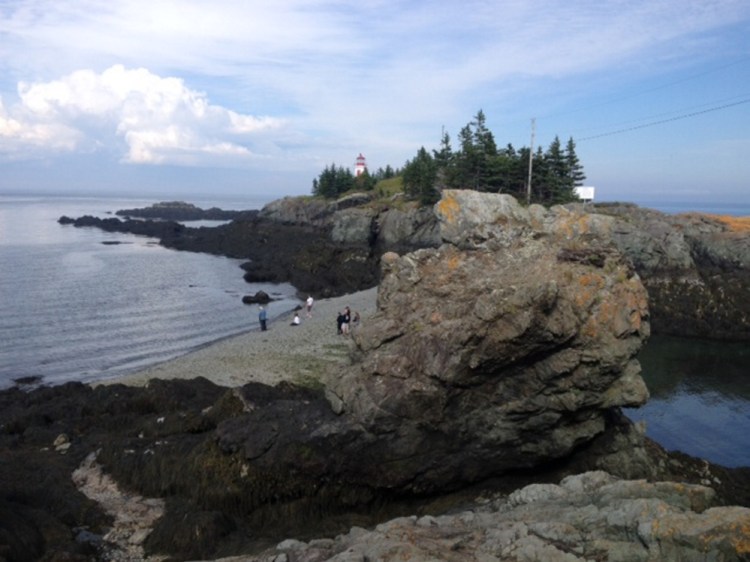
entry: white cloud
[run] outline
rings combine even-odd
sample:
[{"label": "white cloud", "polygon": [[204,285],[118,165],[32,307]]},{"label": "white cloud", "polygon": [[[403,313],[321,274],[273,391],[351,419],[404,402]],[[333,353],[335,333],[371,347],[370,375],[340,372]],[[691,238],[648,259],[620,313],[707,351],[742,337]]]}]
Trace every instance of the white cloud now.
[{"label": "white cloud", "polygon": [[32,153],[37,154],[48,150],[57,151],[72,151],[80,141],[81,134],[76,130],[61,123],[49,122],[39,122],[29,123],[9,115],[4,106],[2,99],[0,99],[0,154],[5,154],[7,158],[16,159],[23,158]]},{"label": "white cloud", "polygon": [[20,104],[10,112],[4,109],[0,115],[0,135],[5,140],[1,146],[6,152],[20,153],[24,145],[37,149],[46,148],[55,151],[89,150],[97,146],[113,147],[119,136],[125,143],[122,161],[143,164],[204,164],[208,158],[216,164],[217,157],[228,158],[235,162],[251,158],[254,136],[282,128],[283,120],[244,115],[210,103],[205,93],[189,89],[181,79],[157,76],[145,69],[129,69],[117,64],[99,74],[91,70],[79,70],[54,81],[18,84]]}]

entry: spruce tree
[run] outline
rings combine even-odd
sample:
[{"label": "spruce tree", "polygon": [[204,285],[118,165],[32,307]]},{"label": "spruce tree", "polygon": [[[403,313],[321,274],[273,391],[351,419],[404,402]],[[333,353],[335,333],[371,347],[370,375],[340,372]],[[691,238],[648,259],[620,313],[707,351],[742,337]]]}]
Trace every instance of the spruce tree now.
[{"label": "spruce tree", "polygon": [[433,203],[439,199],[439,193],[436,187],[437,174],[438,170],[435,160],[427,151],[424,147],[421,147],[414,159],[404,165],[403,177],[404,189],[407,195],[414,199],[418,200],[424,204],[429,204]]},{"label": "spruce tree", "polygon": [[565,155],[567,162],[568,170],[573,186],[576,187],[582,186],[586,176],[575,150],[575,143],[572,137],[570,137],[567,143],[565,151]]}]

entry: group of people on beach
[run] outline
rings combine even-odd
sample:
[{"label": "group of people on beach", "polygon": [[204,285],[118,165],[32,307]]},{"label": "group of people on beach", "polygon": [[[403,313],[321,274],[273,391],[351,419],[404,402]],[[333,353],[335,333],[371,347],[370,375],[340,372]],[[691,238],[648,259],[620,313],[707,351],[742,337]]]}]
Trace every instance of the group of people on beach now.
[{"label": "group of people on beach", "polygon": [[337,319],[337,333],[340,335],[346,335],[350,333],[352,329],[358,325],[360,321],[360,317],[359,313],[355,311],[353,318],[352,313],[349,306],[346,306],[343,311],[339,312]]},{"label": "group of people on beach", "polygon": [[[349,306],[346,306],[343,311],[339,312],[337,319],[337,333],[340,335],[346,335],[350,333],[352,329],[358,325],[360,321],[360,317],[359,313],[355,311],[353,315]],[[261,331],[267,331],[267,310],[262,304],[259,308],[259,314],[258,318]],[[312,319],[312,312],[314,301],[313,296],[308,296],[305,303],[306,317]],[[294,327],[300,325],[301,321],[299,312],[295,311],[294,316],[290,325]]]},{"label": "group of people on beach", "polygon": [[[312,315],[312,311],[314,300],[312,296],[308,296],[306,300],[305,306],[306,310],[306,317],[311,319]],[[299,313],[295,311],[293,319],[290,325],[294,327],[295,326],[299,326],[301,323]]]},{"label": "group of people on beach", "polygon": [[[259,308],[259,313],[258,318],[261,331],[266,331],[268,318],[267,315],[267,311],[262,304]],[[314,301],[313,297],[309,295],[305,302],[306,316],[307,318],[311,318]],[[299,314],[296,310],[293,319],[290,325],[293,326],[299,326],[301,322]]]}]

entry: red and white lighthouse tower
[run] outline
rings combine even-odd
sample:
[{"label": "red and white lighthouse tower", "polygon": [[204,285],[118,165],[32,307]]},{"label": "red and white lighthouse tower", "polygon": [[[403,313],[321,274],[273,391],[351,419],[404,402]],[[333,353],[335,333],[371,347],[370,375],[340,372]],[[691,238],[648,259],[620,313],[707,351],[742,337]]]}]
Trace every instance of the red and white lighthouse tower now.
[{"label": "red and white lighthouse tower", "polygon": [[366,159],[360,152],[356,159],[355,168],[355,177],[357,177],[364,173],[367,168],[366,163]]}]

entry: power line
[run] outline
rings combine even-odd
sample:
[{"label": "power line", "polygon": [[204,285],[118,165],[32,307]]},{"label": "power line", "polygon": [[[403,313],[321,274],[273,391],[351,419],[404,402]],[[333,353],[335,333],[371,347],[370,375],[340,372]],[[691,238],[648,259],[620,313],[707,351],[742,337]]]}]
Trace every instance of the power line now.
[{"label": "power line", "polygon": [[608,132],[590,136],[577,139],[577,142],[585,141],[632,131],[654,126],[666,123],[680,120],[732,107],[750,102],[750,97],[739,101],[714,107],[699,111],[684,114],[669,118],[651,122],[639,125],[620,129]]},{"label": "power line", "polygon": [[733,103],[750,95],[748,92],[742,92],[744,93],[721,99],[716,99],[708,102],[662,112],[641,117],[628,119],[624,121],[610,123],[606,125],[591,126],[573,131],[573,136],[592,136],[598,134],[596,131],[611,129],[617,130],[630,126],[634,126],[638,123],[650,122],[658,120],[672,118],[669,116],[679,115],[696,111],[701,111],[706,108]]},{"label": "power line", "polygon": [[563,115],[578,113],[582,111],[588,111],[594,108],[613,104],[664,89],[718,72],[745,62],[750,59],[749,55],[722,65],[713,67],[707,70],[674,80],[627,94],[618,96],[610,99],[587,105],[574,109],[560,111],[542,115],[543,118],[555,117]]}]

